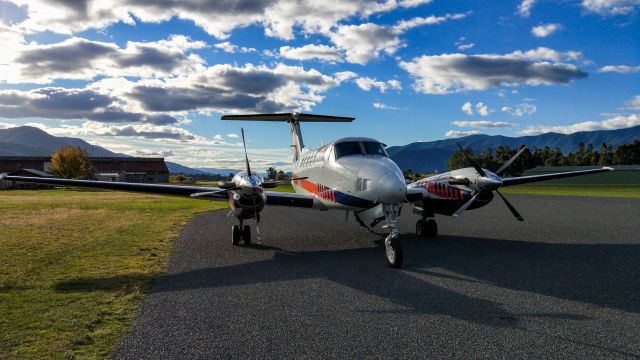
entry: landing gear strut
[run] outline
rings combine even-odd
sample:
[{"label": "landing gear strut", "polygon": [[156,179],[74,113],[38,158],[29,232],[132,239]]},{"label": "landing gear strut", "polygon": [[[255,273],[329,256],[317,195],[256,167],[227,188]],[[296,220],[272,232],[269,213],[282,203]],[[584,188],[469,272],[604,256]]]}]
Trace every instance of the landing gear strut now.
[{"label": "landing gear strut", "polygon": [[251,230],[249,225],[243,225],[243,221],[240,219],[240,225],[234,225],[232,228],[232,245],[236,246],[239,245],[241,240],[243,241],[245,246],[251,244]]},{"label": "landing gear strut", "polygon": [[399,268],[402,266],[403,258],[403,251],[400,243],[398,239],[399,233],[397,217],[400,211],[400,206],[396,205],[383,205],[383,210],[386,221],[390,230],[390,234],[385,238],[385,256],[388,266],[395,268]]},{"label": "landing gear strut", "polygon": [[426,239],[432,239],[436,237],[438,230],[436,221],[432,218],[428,219],[422,218],[416,222],[416,233],[419,238]]}]

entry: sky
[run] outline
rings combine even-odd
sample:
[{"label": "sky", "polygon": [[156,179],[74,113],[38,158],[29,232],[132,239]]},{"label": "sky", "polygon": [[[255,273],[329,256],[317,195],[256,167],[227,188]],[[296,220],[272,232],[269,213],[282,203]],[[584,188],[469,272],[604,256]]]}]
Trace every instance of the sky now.
[{"label": "sky", "polygon": [[245,129],[250,160],[258,169],[270,166],[286,169],[291,160],[289,130],[286,123],[222,122],[219,117],[224,114],[299,112],[356,117],[353,123],[303,124],[304,142],[311,148],[344,136],[369,136],[391,146],[476,134],[515,136],[624,128],[640,124],[640,0],[523,0],[519,1],[411,0],[212,0],[208,1],[102,0],[0,0],[0,129],[28,124],[41,128],[54,135],[79,137],[110,150],[136,156],[159,156],[191,167],[242,168],[241,126]]}]

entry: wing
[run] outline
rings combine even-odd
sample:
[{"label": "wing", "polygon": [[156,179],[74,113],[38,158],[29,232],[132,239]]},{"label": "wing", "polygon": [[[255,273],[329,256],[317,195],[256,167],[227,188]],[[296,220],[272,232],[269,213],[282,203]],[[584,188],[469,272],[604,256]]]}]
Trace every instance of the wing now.
[{"label": "wing", "polygon": [[208,187],[187,186],[154,184],[103,181],[81,180],[75,180],[55,178],[23,177],[21,176],[0,176],[0,180],[16,181],[34,183],[38,183],[54,185],[84,187],[127,191],[168,195],[191,197],[200,199],[215,200],[228,200],[228,191],[224,189]]},{"label": "wing", "polygon": [[417,187],[415,188],[407,188],[406,199],[407,202],[411,202],[412,203],[421,201],[424,199],[428,198],[428,194],[426,189]]},{"label": "wing", "polygon": [[328,209],[320,200],[317,196],[309,194],[278,192],[265,192],[266,196],[266,204],[274,206],[284,206],[304,208],[324,210]]},{"label": "wing", "polygon": [[529,183],[549,180],[565,178],[569,177],[600,173],[605,172],[612,171],[615,169],[608,167],[603,167],[603,168],[575,171],[558,173],[539,175],[526,176],[510,178],[506,178],[502,179],[503,182],[502,187]]}]

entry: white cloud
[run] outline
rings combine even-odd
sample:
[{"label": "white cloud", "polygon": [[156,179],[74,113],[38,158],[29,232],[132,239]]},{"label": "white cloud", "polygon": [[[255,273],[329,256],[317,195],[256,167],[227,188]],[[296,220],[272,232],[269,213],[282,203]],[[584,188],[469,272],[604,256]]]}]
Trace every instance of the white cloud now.
[{"label": "white cloud", "polygon": [[379,58],[381,53],[392,54],[396,52],[403,44],[399,37],[399,33],[392,28],[371,23],[366,23],[358,25],[342,25],[337,28],[336,31],[330,34],[330,39],[340,50],[344,52],[348,62],[364,65],[371,60]]},{"label": "white cloud", "polygon": [[627,109],[636,110],[640,110],[640,95],[636,95],[633,99],[627,102],[626,101]]},{"label": "white cloud", "polygon": [[515,108],[506,106],[502,107],[501,111],[505,112],[514,116],[521,117],[527,115],[531,116],[530,115],[534,114],[537,110],[536,106],[532,104],[522,103],[524,104],[519,104],[515,106]]},{"label": "white cloud", "polygon": [[582,5],[586,10],[602,15],[612,16],[613,15],[621,15],[628,14],[636,10],[640,5],[640,0],[582,0]]},{"label": "white cloud", "polygon": [[480,121],[455,121],[451,124],[461,127],[487,128],[492,128],[511,127],[515,125],[507,122],[495,122],[484,120]]},{"label": "white cloud", "polygon": [[226,135],[226,137],[231,138],[237,138],[241,137],[237,134],[233,133],[230,133]]},{"label": "white cloud", "polygon": [[518,12],[521,16],[525,17],[529,17],[530,15],[531,10],[537,0],[522,0],[518,7]]},{"label": "white cloud", "polygon": [[473,135],[482,134],[482,132],[480,131],[474,130],[470,131],[466,131],[450,130],[445,133],[445,136],[451,138],[456,138]]},{"label": "white cloud", "polygon": [[28,14],[25,20],[17,24],[21,29],[31,32],[50,31],[66,34],[71,34],[89,29],[103,29],[114,23],[121,22],[134,26],[136,22],[155,23],[164,22],[174,18],[192,21],[208,33],[218,38],[226,38],[232,30],[254,24],[263,26],[267,36],[290,40],[294,38],[294,28],[308,34],[319,33],[327,33],[341,21],[354,17],[365,18],[374,14],[389,12],[399,8],[411,8],[428,3],[432,0],[407,0],[403,1],[389,0],[380,1],[358,0],[295,1],[289,0],[221,1],[172,1],[168,2],[152,1],[117,0],[107,2],[99,0],[86,0],[65,5],[55,0],[10,0],[18,5],[26,6]]},{"label": "white cloud", "polygon": [[84,88],[71,89],[54,87],[36,89],[28,91],[0,90],[0,118],[82,119],[110,123],[132,123],[141,122],[159,125],[175,124],[193,112],[230,112],[253,111],[268,112],[288,110],[309,110],[324,99],[323,93],[351,77],[352,73],[337,73],[335,77],[323,74],[314,69],[278,64],[273,67],[248,65],[241,67],[223,64],[213,66],[170,78],[160,79],[142,79],[135,81],[123,78],[108,78],[91,83]]},{"label": "white cloud", "polygon": [[567,125],[548,126],[544,125],[534,126],[530,126],[520,132],[523,135],[537,135],[542,133],[553,132],[567,134],[583,131],[606,130],[611,130],[631,127],[640,125],[640,116],[637,114],[633,114],[629,115],[621,115],[600,121],[588,121]]},{"label": "white cloud", "polygon": [[[21,42],[8,44],[1,58],[0,71],[0,82],[19,83],[23,82],[36,83],[49,83],[56,79],[90,80],[102,75],[112,77],[125,76],[149,78],[154,77],[163,77],[193,71],[203,66],[204,62],[199,56],[186,53],[190,50],[204,48],[206,44],[200,41],[192,41],[187,37],[180,35],[173,35],[167,39],[154,42],[128,42],[124,49],[113,43],[93,41],[81,38],[73,37],[61,42],[45,45]],[[5,37],[0,34],[0,40]],[[73,61],[68,60],[73,56]]]},{"label": "white cloud", "polygon": [[527,51],[516,51],[506,55],[486,54],[481,55],[447,54],[430,56],[424,55],[407,62],[401,61],[399,65],[415,79],[414,86],[415,91],[432,94],[445,94],[468,90],[485,90],[492,87],[520,85],[542,85],[565,84],[588,75],[574,65],[560,61],[575,61],[580,59],[582,54],[578,52],[559,52],[552,49],[542,47]]},{"label": "white cloud", "polygon": [[551,24],[543,24],[532,28],[531,32],[535,37],[542,38],[547,37],[551,35],[562,28],[561,24],[553,23]]},{"label": "white cloud", "polygon": [[363,77],[356,79],[356,83],[362,90],[369,91],[373,88],[377,88],[380,92],[384,93],[387,89],[398,90],[402,89],[400,82],[397,80],[393,79],[386,82],[382,81],[378,81],[377,79],[368,77]]},{"label": "white cloud", "polygon": [[621,65],[615,66],[609,65],[603,67],[598,70],[598,72],[603,73],[609,72],[624,73],[640,73],[640,66],[631,66]]},{"label": "white cloud", "polygon": [[393,106],[389,105],[379,102],[374,102],[373,105],[374,108],[378,109],[397,110],[398,110],[398,107]]},{"label": "white cloud", "polygon": [[290,46],[284,46],[279,48],[280,56],[288,59],[297,60],[317,60],[329,62],[343,62],[343,55],[338,48],[332,46],[309,44],[304,46],[295,48]]},{"label": "white cloud", "polygon": [[462,105],[461,110],[467,114],[471,116],[474,115],[473,104],[472,106],[471,102],[467,101]]},{"label": "white cloud", "polygon": [[228,42],[223,42],[215,44],[214,43],[214,47],[215,47],[224,51],[224,52],[231,53],[247,53],[254,52],[258,51],[254,48],[246,47],[240,47],[227,41]]},{"label": "white cloud", "polygon": [[405,46],[404,42],[398,37],[404,32],[419,26],[440,24],[440,23],[451,20],[458,20],[465,17],[470,13],[461,13],[459,14],[448,14],[441,16],[418,17],[398,22],[395,26],[386,26],[370,23],[366,23],[355,25],[340,25],[328,35],[335,47],[345,54],[345,58],[347,62],[364,65],[371,60],[379,58],[383,54],[392,55],[399,49]]},{"label": "white cloud", "polygon": [[396,24],[394,28],[398,31],[403,32],[420,26],[427,25],[434,25],[446,22],[446,21],[463,19],[471,13],[457,13],[455,14],[447,14],[443,16],[416,17],[409,20],[404,20],[400,21]]},{"label": "white cloud", "polygon": [[487,105],[486,105],[482,102],[480,102],[476,104],[476,109],[479,115],[482,116],[488,116],[490,112],[490,110]]}]

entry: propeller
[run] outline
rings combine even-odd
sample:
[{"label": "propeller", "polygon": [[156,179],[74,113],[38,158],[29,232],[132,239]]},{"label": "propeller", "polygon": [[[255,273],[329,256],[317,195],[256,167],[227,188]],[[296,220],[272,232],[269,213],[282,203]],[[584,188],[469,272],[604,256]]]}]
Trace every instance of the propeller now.
[{"label": "propeller", "polygon": [[244,151],[245,152],[246,168],[247,176],[251,176],[250,166],[249,163],[246,146],[245,137],[243,128],[241,128],[241,132],[242,136]]},{"label": "propeller", "polygon": [[[472,164],[473,167],[480,176],[475,180],[480,190],[474,191],[472,198],[456,211],[452,216],[456,218],[464,211],[475,201],[477,197],[483,193],[488,193],[494,191],[498,194],[515,218],[520,221],[524,221],[523,217],[518,212],[515,208],[504,196],[498,189],[502,184],[502,180],[498,175],[502,173],[523,153],[526,148],[526,146],[521,149],[495,172],[488,175],[479,165],[462,147],[458,142],[456,144],[468,162]],[[453,178],[448,181],[451,185],[460,184],[469,185],[468,180],[469,179],[455,179]]]}]

